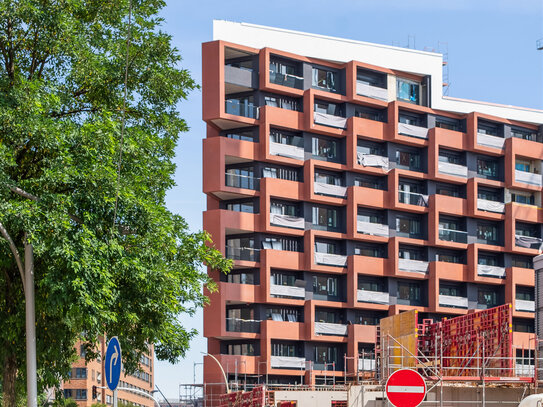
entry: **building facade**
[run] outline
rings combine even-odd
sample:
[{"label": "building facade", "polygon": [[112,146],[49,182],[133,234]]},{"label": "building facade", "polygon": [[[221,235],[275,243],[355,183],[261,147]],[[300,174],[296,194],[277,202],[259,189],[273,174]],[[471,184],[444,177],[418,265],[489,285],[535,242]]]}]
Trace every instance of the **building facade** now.
[{"label": "building facade", "polygon": [[[213,41],[203,44],[203,118],[208,127],[203,146],[203,188],[208,200],[203,223],[218,248],[235,263],[229,276],[209,271],[220,287],[204,311],[204,334],[208,339],[208,352],[217,358],[232,384],[268,383],[273,384],[326,383],[372,366],[371,360],[354,366],[355,356],[373,353],[378,319],[415,308],[423,318],[439,319],[507,303],[513,304],[514,346],[529,348],[534,329],[534,274],[531,258],[538,253],[542,242],[541,209],[543,142],[542,135],[543,111],[444,97],[442,93],[442,56],[437,54],[238,23],[215,21]],[[223,377],[217,363],[206,356],[203,372],[208,394],[224,392]]]},{"label": "building facade", "polygon": [[[97,402],[108,406],[113,404],[113,392],[106,388],[107,386],[105,378],[105,359],[101,357],[96,360],[85,362],[85,347],[79,342],[76,347],[80,359],[74,363],[70,375],[70,380],[63,383],[62,388],[65,398],[70,398],[76,401],[79,407],[89,407]],[[120,381],[118,387],[123,389],[118,389],[118,403],[126,404],[131,403],[141,407],[154,407],[155,402],[150,398],[126,389],[133,389],[150,394],[154,389],[154,376],[153,369],[154,351],[152,346],[149,346],[149,353],[142,356],[139,371],[133,375],[126,375],[122,370]],[[102,339],[98,345],[100,348],[100,354],[105,356],[107,344]],[[93,386],[97,387],[97,397],[93,399]]]}]

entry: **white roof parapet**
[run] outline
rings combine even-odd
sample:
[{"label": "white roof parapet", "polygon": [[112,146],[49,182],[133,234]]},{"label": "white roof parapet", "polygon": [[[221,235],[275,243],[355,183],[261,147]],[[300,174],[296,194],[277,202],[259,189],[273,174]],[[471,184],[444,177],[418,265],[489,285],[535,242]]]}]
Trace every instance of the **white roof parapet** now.
[{"label": "white roof parapet", "polygon": [[441,85],[443,81],[442,74],[442,54],[411,49],[308,33],[247,23],[218,20],[213,20],[213,39],[225,41],[260,49],[267,47],[303,56],[344,63],[354,60],[385,68],[403,71],[421,75],[430,75],[432,79],[431,96],[433,109],[462,113],[476,112],[530,123],[543,124],[543,110],[534,109],[447,97],[443,96]]}]

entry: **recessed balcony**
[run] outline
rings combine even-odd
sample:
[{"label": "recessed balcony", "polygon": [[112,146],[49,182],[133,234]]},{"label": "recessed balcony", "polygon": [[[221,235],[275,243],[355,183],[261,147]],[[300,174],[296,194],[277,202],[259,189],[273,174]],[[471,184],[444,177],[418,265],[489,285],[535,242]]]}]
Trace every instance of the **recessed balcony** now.
[{"label": "recessed balcony", "polygon": [[490,212],[499,213],[505,213],[505,204],[502,202],[493,201],[484,199],[477,199],[477,209]]},{"label": "recessed balcony", "polygon": [[326,335],[343,336],[347,336],[348,332],[348,325],[342,324],[322,322],[315,322],[315,335]]},{"label": "recessed balcony", "polygon": [[269,70],[269,79],[270,83],[293,88],[298,89],[303,89],[303,78],[295,75],[276,72],[272,70]]},{"label": "recessed balcony", "polygon": [[306,359],[301,357],[281,356],[273,356],[273,354],[270,358],[270,364],[272,368],[298,369],[298,370],[305,369],[306,363]]},{"label": "recessed balcony", "polygon": [[439,305],[442,306],[448,307],[463,308],[468,308],[468,298],[459,296],[444,295],[440,294],[439,297]]},{"label": "recessed balcony", "polygon": [[505,267],[495,266],[486,265],[478,264],[477,267],[477,274],[480,276],[492,277],[501,278],[505,278],[506,272],[506,271]]},{"label": "recessed balcony", "polygon": [[467,178],[468,174],[468,169],[466,166],[452,163],[439,161],[438,164],[438,171],[443,174]]},{"label": "recessed balcony", "polygon": [[370,235],[386,237],[389,237],[389,226],[385,224],[374,223],[363,221],[357,220],[357,229],[358,233],[366,234]]},{"label": "recessed balcony", "polygon": [[255,190],[259,190],[259,185],[260,179],[256,177],[248,175],[238,174],[231,172],[225,172],[225,185],[231,187],[246,189]]},{"label": "recessed balcony", "polygon": [[389,161],[388,157],[378,155],[370,154],[365,154],[357,151],[357,160],[359,165],[366,167],[375,167],[380,168],[386,171],[390,170],[389,169]]},{"label": "recessed balcony", "polygon": [[515,311],[531,312],[535,312],[535,301],[523,300],[515,299]]},{"label": "recessed balcony", "polygon": [[515,246],[540,250],[543,244],[543,239],[536,237],[521,235],[515,235]]},{"label": "recessed balcony", "polygon": [[274,226],[279,226],[297,229],[301,229],[301,230],[305,229],[305,222],[304,218],[294,216],[279,214],[270,213],[270,224]]},{"label": "recessed balcony", "polygon": [[325,253],[315,252],[314,257],[315,264],[334,266],[342,267],[346,267],[348,256],[344,255]]},{"label": "recessed balcony", "polygon": [[402,135],[419,138],[424,139],[428,139],[428,128],[400,122],[398,125],[398,133]]},{"label": "recessed balcony", "polygon": [[258,249],[247,247],[240,247],[226,246],[226,258],[234,260],[250,261],[257,262],[260,260],[260,249]]},{"label": "recessed balcony", "polygon": [[327,183],[315,181],[314,184],[314,193],[317,194],[332,196],[341,197],[343,198],[347,196],[347,187],[338,185],[327,184]]},{"label": "recessed balcony", "polygon": [[515,170],[515,181],[527,184],[541,187],[543,184],[543,179],[541,174],[532,173],[519,170]]},{"label": "recessed balcony", "polygon": [[331,127],[342,129],[346,129],[347,125],[347,119],[343,117],[321,112],[314,112],[314,123],[326,126]]},{"label": "recessed balcony", "polygon": [[468,232],[464,231],[456,230],[451,229],[439,228],[439,240],[448,241],[459,243],[467,243]]},{"label": "recessed balcony", "polygon": [[478,132],[477,135],[477,144],[480,145],[487,147],[492,147],[494,148],[503,149],[505,143],[505,139],[501,137],[491,135]]},{"label": "recessed balcony", "polygon": [[427,273],[428,271],[429,263],[428,261],[418,260],[407,259],[400,258],[398,261],[398,266],[399,270],[408,272]]},{"label": "recessed balcony", "polygon": [[379,100],[388,101],[388,89],[375,86],[357,80],[356,87],[356,91],[358,96],[359,95]]},{"label": "recessed balcony", "polygon": [[272,142],[270,142],[269,151],[271,155],[280,156],[300,160],[304,160],[305,156],[304,148],[302,147],[287,144]]},{"label": "recessed balcony", "polygon": [[274,295],[284,297],[289,297],[305,299],[305,287],[290,286],[286,285],[270,284],[270,295]]},{"label": "recessed balcony", "polygon": [[239,332],[256,333],[260,333],[260,320],[247,320],[239,318],[226,318],[226,330],[230,332]]},{"label": "recessed balcony", "polygon": [[259,119],[259,108],[252,103],[245,100],[231,99],[225,100],[225,109],[227,114],[229,114],[255,119]]},{"label": "recessed balcony", "polygon": [[357,290],[357,299],[359,302],[363,302],[379,304],[389,304],[389,292],[384,292],[364,290]]},{"label": "recessed balcony", "polygon": [[399,202],[401,203],[419,206],[428,207],[428,195],[413,192],[403,191],[400,190],[398,196]]}]

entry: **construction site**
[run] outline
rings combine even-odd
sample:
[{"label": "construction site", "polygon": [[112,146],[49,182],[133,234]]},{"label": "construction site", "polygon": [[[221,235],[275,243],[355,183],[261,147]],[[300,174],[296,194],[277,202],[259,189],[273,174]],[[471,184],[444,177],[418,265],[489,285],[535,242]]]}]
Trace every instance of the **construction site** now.
[{"label": "construction site", "polygon": [[[374,353],[361,353],[352,359],[345,356],[345,372],[342,377],[332,376],[323,384],[307,385],[275,385],[266,383],[266,376],[262,376],[262,383],[248,384],[246,376],[240,374],[237,381],[229,381],[227,393],[213,393],[212,389],[220,384],[183,385],[180,396],[187,406],[254,407],[276,406],[281,407],[308,406],[327,407],[369,407],[390,406],[385,389],[389,377],[398,370],[409,369],[417,371],[423,378],[426,384],[426,393],[422,405],[450,406],[518,406],[522,400],[531,401],[526,397],[542,392],[543,360],[540,343],[536,336],[522,347],[513,346],[512,317],[512,304],[505,305],[480,311],[474,311],[462,316],[435,322],[425,319],[419,320],[419,313],[415,310],[406,312],[382,319],[378,328]],[[351,364],[358,366],[358,374],[351,375],[347,373]],[[540,406],[542,398],[524,406]],[[306,368],[311,376],[312,367],[309,362]]]}]

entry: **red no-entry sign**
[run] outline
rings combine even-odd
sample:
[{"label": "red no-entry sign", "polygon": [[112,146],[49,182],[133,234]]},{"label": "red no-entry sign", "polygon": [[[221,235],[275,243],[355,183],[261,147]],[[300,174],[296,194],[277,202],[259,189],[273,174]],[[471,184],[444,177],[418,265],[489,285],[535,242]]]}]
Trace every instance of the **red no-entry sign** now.
[{"label": "red no-entry sign", "polygon": [[416,407],[423,401],[426,394],[426,385],[423,378],[417,371],[408,369],[401,369],[392,374],[387,381],[386,386],[386,394],[390,403],[396,407]]}]

